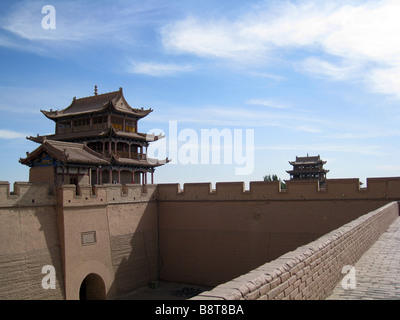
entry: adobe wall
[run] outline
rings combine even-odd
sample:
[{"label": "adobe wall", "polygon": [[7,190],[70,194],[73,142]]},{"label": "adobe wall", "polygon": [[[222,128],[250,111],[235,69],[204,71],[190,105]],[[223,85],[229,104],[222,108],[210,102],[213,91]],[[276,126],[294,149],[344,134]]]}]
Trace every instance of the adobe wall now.
[{"label": "adobe wall", "polygon": [[360,188],[358,179],[328,180],[325,190],[319,190],[316,182],[288,181],[286,191],[280,191],[278,182],[250,182],[250,190],[244,190],[244,183],[216,183],[216,190],[212,190],[211,184],[185,184],[182,191],[178,184],[158,184],[158,201],[160,237],[160,278],[167,281],[179,281],[214,286],[232,279],[305,244],[355,219],[392,201],[400,199],[400,178],[375,178],[367,180],[367,188]]},{"label": "adobe wall", "polygon": [[[60,249],[56,217],[56,197],[49,194],[48,184],[34,184],[18,182],[14,184],[14,192],[10,195],[10,187],[8,182],[0,182],[0,224],[1,228],[0,237],[0,300],[7,299],[64,299],[64,295]],[[44,265],[53,265],[56,272],[56,290],[42,288],[42,280],[47,274],[41,272]]]},{"label": "adobe wall", "polygon": [[394,220],[399,218],[399,206],[397,202],[392,202],[353,221],[331,232],[308,244],[302,246],[291,252],[286,253],[274,261],[264,264],[253,270],[239,277],[218,286],[193,298],[195,300],[211,299],[222,300],[255,300],[306,299],[310,300],[324,299],[329,296],[336,285],[343,277],[342,270],[343,266],[352,266],[363,254],[389,227]]},{"label": "adobe wall", "polygon": [[29,170],[29,182],[34,183],[43,183],[54,184],[54,167],[52,166],[44,166],[42,167],[31,167]]},{"label": "adobe wall", "polygon": [[[0,182],[0,299],[79,299],[79,289],[84,278],[91,273],[99,275],[104,282],[107,298],[123,295],[158,278],[158,223],[155,185],[142,186],[138,185],[105,185],[94,188],[82,185],[77,192],[75,185],[66,185],[54,188],[54,195],[49,195],[49,185],[40,183],[16,183],[11,194],[8,182]],[[42,288],[42,279],[47,275],[41,273],[44,265],[54,266],[56,273],[56,290]],[[95,242],[87,242],[83,240],[88,233],[95,236]]]},{"label": "adobe wall", "polygon": [[[62,254],[65,267],[66,299],[78,299],[80,286],[85,277],[91,273],[97,273],[103,280],[105,285],[107,298],[113,298],[127,293],[158,278],[158,233],[156,195],[156,185],[149,185],[145,187],[138,185],[130,185],[124,186],[111,184],[109,185],[97,186],[93,189],[89,186],[83,186],[79,189],[80,194],[76,196],[76,187],[72,185],[59,187],[57,191],[59,203],[57,207],[62,238]],[[95,241],[90,243],[84,243],[82,239],[86,233],[95,233]]]},{"label": "adobe wall", "polygon": [[[278,182],[251,182],[249,190],[244,190],[244,183],[216,183],[216,190],[212,190],[211,184],[185,184],[183,191],[178,184],[146,185],[119,185],[111,184],[94,187],[81,186],[77,192],[75,185],[66,185],[54,188],[50,195],[48,185],[41,183],[16,183],[11,194],[8,182],[0,182],[0,299],[78,299],[80,285],[87,275],[94,273],[100,276],[106,289],[107,299],[123,295],[158,278],[169,281],[176,281],[215,286],[235,278],[286,253],[314,240],[371,211],[400,198],[400,178],[376,178],[367,180],[367,188],[359,188],[358,179],[328,180],[326,189],[320,191],[314,182],[288,182],[286,191],[280,191]],[[40,284],[44,276],[41,271],[44,265],[53,265],[56,271],[56,290],[44,290]]]}]

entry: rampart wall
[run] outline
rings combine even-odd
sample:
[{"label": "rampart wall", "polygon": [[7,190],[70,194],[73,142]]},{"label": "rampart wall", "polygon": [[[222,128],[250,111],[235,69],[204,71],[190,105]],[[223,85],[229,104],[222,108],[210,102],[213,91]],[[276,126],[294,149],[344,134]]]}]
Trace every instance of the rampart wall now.
[{"label": "rampart wall", "polygon": [[[64,299],[61,256],[56,215],[56,197],[49,194],[49,188],[47,184],[14,183],[14,192],[10,194],[9,182],[0,182],[0,299]],[[56,290],[44,290],[42,286],[42,279],[46,274],[41,273],[44,265],[54,266],[56,273]]]},{"label": "rampart wall", "polygon": [[191,282],[211,286],[225,282],[316,239],[329,232],[355,219],[392,201],[398,200],[400,196],[400,178],[374,178],[367,180],[367,188],[361,188],[358,179],[327,180],[326,189],[319,190],[316,182],[288,181],[286,191],[280,190],[278,182],[250,182],[250,190],[244,190],[244,183],[217,183],[214,191],[209,183],[193,184],[185,184],[182,190],[178,184],[158,184],[158,201],[160,237],[160,278],[169,281]]},{"label": "rampart wall", "polygon": [[387,178],[367,178],[365,187],[360,186],[359,179],[328,179],[325,188],[319,188],[317,181],[287,181],[286,185],[286,189],[281,189],[278,181],[266,182],[262,181],[250,182],[250,186],[249,190],[245,190],[245,184],[241,182],[224,182],[216,183],[216,188],[212,189],[211,183],[187,183],[182,190],[179,184],[158,184],[158,200],[163,201],[189,201],[199,200],[216,201],[239,200],[244,201],[248,200],[263,201],[304,200],[350,200],[397,199],[400,195],[400,177],[389,177]]},{"label": "rampart wall", "polygon": [[[96,263],[97,272],[105,282],[106,289],[108,298],[123,295],[158,278],[158,225],[156,195],[156,185],[148,185],[146,186],[109,184],[93,188],[89,186],[80,188],[78,196],[74,185],[61,187],[59,209],[63,213],[59,213],[60,219],[63,223],[64,258],[66,269],[64,273],[67,280],[66,291],[67,299],[77,299],[80,286],[85,276],[92,272]],[[87,232],[96,232],[96,243],[91,245],[82,245],[80,235]]]},{"label": "rampart wall", "polygon": [[[14,191],[10,192],[9,182],[0,182],[0,299],[78,299],[80,286],[84,278],[91,273],[99,274],[105,283],[108,299],[125,294],[158,278],[158,227],[156,193],[156,185],[141,186],[137,185],[106,185],[93,187],[81,186],[77,191],[75,185],[66,185],[56,188],[49,194],[48,184],[18,182],[14,184]],[[41,272],[44,265],[54,266],[56,274],[56,289],[43,290],[42,279],[47,275]],[[88,232],[95,232],[95,243],[83,244],[82,235]]]},{"label": "rampart wall", "polygon": [[399,215],[399,207],[397,202],[392,202],[353,221],[333,231],[310,243],[302,246],[291,252],[286,253],[275,260],[262,265],[246,274],[218,286],[193,298],[197,300],[207,299],[228,300],[254,300],[307,299],[315,300],[328,298],[333,289],[343,276],[342,271],[343,266],[352,266],[361,256],[379,237]]},{"label": "rampart wall", "polygon": [[[278,182],[251,182],[249,190],[244,190],[244,183],[217,183],[214,191],[210,184],[185,184],[182,190],[178,184],[149,185],[145,186],[109,184],[95,187],[67,185],[50,189],[48,184],[16,182],[12,193],[8,182],[0,182],[0,299],[78,299],[80,287],[86,276],[93,273],[99,275],[104,282],[107,299],[123,295],[156,279],[216,286],[229,281],[318,238],[369,212],[400,199],[400,178],[373,178],[367,180],[367,188],[360,188],[357,179],[328,180],[326,189],[320,190],[315,182],[288,182],[286,191],[280,190]],[[46,265],[54,266],[56,273],[56,290],[44,290],[41,285],[44,275],[41,268]]]}]

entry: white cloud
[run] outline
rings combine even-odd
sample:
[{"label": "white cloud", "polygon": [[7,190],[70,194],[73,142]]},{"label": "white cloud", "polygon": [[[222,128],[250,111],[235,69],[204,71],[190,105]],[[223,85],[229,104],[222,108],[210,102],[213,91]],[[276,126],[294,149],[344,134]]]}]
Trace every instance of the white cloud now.
[{"label": "white cloud", "polygon": [[366,75],[365,82],[374,92],[376,92],[390,95],[400,100],[400,65],[396,64],[390,64],[386,67],[382,68],[375,68],[371,69],[369,73]]},{"label": "white cloud", "polygon": [[379,165],[378,164],[377,169],[385,171],[400,171],[400,165]]},{"label": "white cloud", "polygon": [[295,128],[295,130],[304,132],[313,133],[317,133],[321,132],[321,130],[317,128],[313,127],[309,125],[302,125]]},{"label": "white cloud", "polygon": [[0,129],[0,139],[15,139],[26,138],[28,135],[24,133],[18,132],[13,131],[5,129]]},{"label": "white cloud", "polygon": [[354,78],[358,74],[362,67],[358,67],[357,63],[350,63],[338,65],[339,64],[334,64],[316,57],[310,57],[303,61],[300,68],[304,71],[312,74],[318,76],[322,76],[327,77],[333,80],[338,81],[348,80]]},{"label": "white cloud", "polygon": [[400,29],[399,19],[400,9],[400,2],[396,0],[383,0],[381,1],[370,1],[362,2],[358,5],[345,5],[332,12],[328,17],[327,22],[335,26],[333,30],[329,32],[321,39],[321,43],[327,52],[338,56],[350,58],[350,57],[363,58],[369,61],[385,62],[387,63],[399,60],[400,48],[400,40],[398,36]]},{"label": "white cloud", "polygon": [[165,26],[161,29],[163,44],[169,50],[179,53],[189,53],[204,57],[214,57],[235,59],[249,51],[249,47],[256,51],[249,39],[247,40],[241,36],[238,32],[234,32],[235,27],[229,21],[202,21],[189,16],[187,19],[169,24]]},{"label": "white cloud", "polygon": [[288,107],[280,103],[278,103],[272,100],[266,99],[251,99],[247,101],[246,100],[246,104],[254,105],[258,105],[272,108],[281,109],[287,109]]},{"label": "white cloud", "polygon": [[291,145],[278,145],[260,146],[256,148],[263,150],[307,150],[311,152],[327,152],[350,153],[348,152],[366,155],[377,156],[389,155],[388,154],[382,146],[376,145],[359,145],[349,144],[330,144],[326,143],[321,145],[303,145],[299,144]]},{"label": "white cloud", "polygon": [[[0,103],[0,110],[4,112],[13,113],[39,115],[40,117],[40,109],[44,109],[57,108],[71,102],[71,97],[75,93],[68,94],[73,91],[67,86],[60,87],[38,86],[25,87],[21,86],[20,87],[0,85],[0,95],[3,99]],[[46,101],[44,103],[44,97],[46,97]],[[18,96],[18,99],[14,98]],[[50,106],[47,104],[50,103]]]},{"label": "white cloud", "polygon": [[[220,58],[242,63],[266,63],[279,59],[285,59],[285,54],[298,49],[305,49],[313,55],[300,63],[306,72],[320,76],[322,75],[334,80],[357,79],[365,83],[372,91],[393,95],[399,98],[400,81],[396,76],[400,68],[400,25],[399,21],[400,11],[400,2],[396,0],[382,0],[380,1],[349,2],[337,1],[312,1],[296,3],[285,2],[273,3],[269,2],[250,8],[248,12],[230,21],[226,19],[204,19],[191,17],[168,24],[161,31],[164,47],[171,52],[197,55],[203,57]],[[330,57],[335,57],[336,63],[326,60],[315,56],[321,53]]]},{"label": "white cloud", "polygon": [[250,72],[251,75],[264,78],[270,79],[276,82],[280,82],[281,81],[286,80],[286,78],[282,76],[266,72]]},{"label": "white cloud", "polygon": [[274,49],[309,47],[322,48],[325,52],[342,57],[355,57],[371,60],[397,61],[400,53],[400,40],[398,36],[400,29],[398,18],[400,11],[400,2],[393,0],[385,1],[369,1],[352,5],[344,5],[339,1],[311,1],[295,4],[288,2],[272,5],[268,2],[262,7],[258,6],[233,21],[229,21],[225,19],[209,20],[191,17],[168,24],[162,30],[163,42],[166,48],[179,52],[190,53],[202,56],[209,56],[227,58],[242,58],[238,54],[257,54],[261,58],[265,58],[265,54]]},{"label": "white cloud", "polygon": [[[6,30],[8,38],[0,39],[0,46],[11,47],[40,54],[46,54],[49,49],[70,48],[76,50],[84,48],[91,44],[107,44],[107,46],[127,50],[131,49],[133,45],[142,45],[141,32],[143,27],[152,26],[163,21],[160,15],[173,10],[173,5],[167,7],[166,3],[156,0],[136,1],[119,0],[111,2],[98,2],[74,0],[50,2],[55,8],[56,29],[42,29],[42,20],[47,15],[41,11],[43,6],[50,3],[43,0],[25,0],[11,5],[9,10],[4,16],[0,17],[0,29]],[[64,52],[60,49],[57,54]]]},{"label": "white cloud", "polygon": [[168,24],[161,31],[164,46],[173,52],[182,53],[189,53],[201,56],[232,59],[238,61],[259,63],[268,60],[271,51],[278,48],[307,46],[315,44],[329,27],[326,23],[326,16],[320,12],[316,6],[298,6],[285,2],[286,4],[272,8],[269,4],[264,8],[257,7],[233,21],[229,21],[225,19],[209,20],[191,17]]},{"label": "white cloud", "polygon": [[138,63],[132,62],[128,68],[128,72],[132,73],[143,74],[151,76],[169,76],[174,75],[179,73],[188,72],[195,70],[195,67],[190,65],[165,64],[160,63],[146,62],[142,62]]},{"label": "white cloud", "polygon": [[[77,7],[75,2],[67,3],[58,3],[55,7],[55,11],[56,29],[46,29],[42,28],[42,20],[46,15],[41,12],[42,8],[46,3],[38,1],[23,1],[14,6],[13,9],[2,21],[1,27],[23,39],[34,41],[55,41],[59,42],[68,41],[82,41],[83,39],[94,38],[102,34],[108,26],[108,21],[104,22],[103,29],[98,28],[99,24],[95,20],[100,11],[95,8],[87,8]],[[91,14],[87,14],[90,10]]]}]

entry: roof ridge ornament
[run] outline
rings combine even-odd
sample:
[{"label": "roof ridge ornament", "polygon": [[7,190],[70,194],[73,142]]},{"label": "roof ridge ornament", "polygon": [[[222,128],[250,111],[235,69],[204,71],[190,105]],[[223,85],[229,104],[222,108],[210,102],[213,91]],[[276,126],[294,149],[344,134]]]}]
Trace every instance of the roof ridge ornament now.
[{"label": "roof ridge ornament", "polygon": [[97,96],[98,95],[97,86],[96,84],[94,87],[94,95]]}]

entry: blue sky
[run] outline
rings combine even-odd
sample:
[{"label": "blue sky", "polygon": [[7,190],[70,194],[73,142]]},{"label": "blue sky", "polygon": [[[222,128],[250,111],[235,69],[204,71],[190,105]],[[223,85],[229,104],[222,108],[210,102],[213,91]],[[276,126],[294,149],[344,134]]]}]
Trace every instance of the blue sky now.
[{"label": "blue sky", "polygon": [[[236,175],[237,164],[169,164],[156,170],[155,183],[180,182],[257,181],[267,174],[276,174],[282,179],[288,179],[289,162],[297,156],[318,155],[327,162],[328,178],[358,178],[364,182],[367,177],[399,176],[400,98],[400,3],[396,1],[283,1],[193,0],[177,1],[148,0],[144,1],[1,1],[0,6],[0,162],[0,181],[28,181],[28,168],[18,163],[18,159],[39,146],[24,137],[32,135],[54,133],[54,124],[40,113],[40,109],[63,109],[70,104],[74,95],[78,98],[92,95],[95,83],[100,94],[123,88],[125,97],[132,107],[154,108],[154,112],[138,123],[140,132],[164,131],[168,141],[170,121],[176,121],[178,133],[188,129],[201,135],[202,130],[243,130],[254,130],[254,171],[245,175]],[[56,11],[55,29],[43,29],[41,20],[47,15],[41,11],[44,5],[52,5]]]}]

